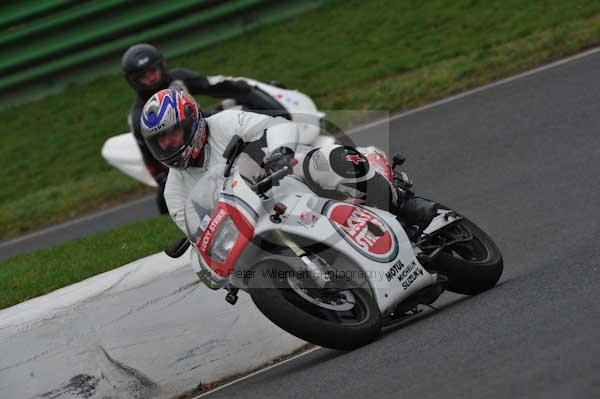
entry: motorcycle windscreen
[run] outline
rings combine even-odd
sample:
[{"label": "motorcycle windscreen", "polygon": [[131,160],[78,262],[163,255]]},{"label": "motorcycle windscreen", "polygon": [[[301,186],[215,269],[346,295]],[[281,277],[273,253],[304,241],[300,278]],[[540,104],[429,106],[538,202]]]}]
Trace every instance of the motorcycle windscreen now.
[{"label": "motorcycle windscreen", "polygon": [[232,272],[235,265],[244,250],[252,239],[254,231],[254,225],[239,208],[238,200],[233,196],[229,199],[224,198],[218,199],[223,180],[213,178],[199,180],[187,200],[185,212],[186,226],[188,237],[198,252],[202,264],[220,277],[226,277]]},{"label": "motorcycle windscreen", "polygon": [[185,211],[185,220],[187,233],[188,237],[192,243],[196,243],[201,237],[203,232],[207,228],[218,202],[218,198],[221,187],[221,182],[212,176],[207,171],[198,181],[190,193],[186,202]]}]

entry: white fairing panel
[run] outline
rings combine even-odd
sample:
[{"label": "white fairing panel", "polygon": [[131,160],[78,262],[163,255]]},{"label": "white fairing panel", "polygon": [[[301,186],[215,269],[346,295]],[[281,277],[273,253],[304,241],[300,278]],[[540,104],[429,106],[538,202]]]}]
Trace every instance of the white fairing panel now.
[{"label": "white fairing panel", "polygon": [[[322,199],[302,189],[303,184],[292,178],[285,178],[273,192],[273,201],[279,201],[287,207],[286,212],[282,216],[283,222],[275,227],[293,236],[306,237],[330,246],[354,261],[361,270],[361,275],[368,279],[380,309],[384,315],[393,310],[395,305],[419,290],[435,282],[435,277],[424,269],[418,261],[407,236],[395,218],[384,211],[366,207],[355,208],[362,214],[356,218],[348,212],[353,206],[347,203]],[[375,248],[378,244],[378,237],[371,237],[375,242],[368,242],[369,236],[367,221],[370,217],[369,222],[382,222],[386,235],[390,240],[383,250]],[[260,208],[256,207],[257,213],[262,214],[255,227],[255,235],[261,235],[274,228],[273,224]],[[331,219],[338,207],[339,213],[348,215],[347,220],[340,225]]]},{"label": "white fairing panel", "polygon": [[298,127],[300,135],[300,143],[307,144],[312,144],[320,132],[320,120],[324,118],[325,114],[317,110],[316,106],[310,97],[296,90],[292,90],[284,89],[249,79],[245,79],[251,84],[253,84],[269,94],[283,105],[292,116],[292,121],[296,123]]},{"label": "white fairing panel", "polygon": [[300,135],[300,144],[313,144],[318,135],[319,137],[321,120],[325,117],[325,113],[319,111],[311,98],[303,93],[296,90],[285,89],[262,82],[243,77],[227,77],[219,75],[207,77],[213,85],[225,79],[229,79],[242,80],[253,86],[257,87],[271,96],[286,108],[292,117],[292,121],[296,123],[298,127]]},{"label": "white fairing panel", "polygon": [[148,171],[143,161],[142,155],[140,150],[132,133],[125,133],[110,138],[104,143],[101,152],[104,159],[112,166],[118,169],[127,175],[145,184],[154,187],[158,186]]},{"label": "white fairing panel", "polygon": [[460,216],[456,215],[453,211],[440,209],[437,214],[426,229],[422,232],[428,235],[433,233],[438,230],[458,220],[462,219]]}]

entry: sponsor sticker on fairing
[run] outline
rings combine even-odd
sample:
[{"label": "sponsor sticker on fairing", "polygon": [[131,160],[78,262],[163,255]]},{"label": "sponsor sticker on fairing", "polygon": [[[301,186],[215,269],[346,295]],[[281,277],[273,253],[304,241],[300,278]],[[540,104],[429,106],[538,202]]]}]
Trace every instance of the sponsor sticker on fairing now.
[{"label": "sponsor sticker on fairing", "polygon": [[394,279],[396,279],[401,282],[402,288],[405,290],[409,288],[420,276],[424,275],[424,270],[413,260],[406,266],[400,261],[394,264],[385,274],[386,278],[388,282]]},{"label": "sponsor sticker on fairing", "polygon": [[200,227],[201,231],[207,230],[206,229],[211,220],[211,218],[209,215],[205,215],[201,222]]},{"label": "sponsor sticker on fairing", "polygon": [[210,222],[205,230],[203,235],[202,235],[199,247],[202,252],[207,252],[208,247],[211,242],[216,230],[220,225],[225,217],[227,216],[226,212],[222,209],[218,209],[217,213],[214,218],[209,218]]},{"label": "sponsor sticker on fairing", "polygon": [[326,205],[322,213],[329,218],[338,233],[351,245],[359,252],[366,257],[372,260],[383,263],[392,261],[398,255],[398,243],[396,235],[383,219],[379,218],[376,214],[365,208],[347,203],[330,201]]},{"label": "sponsor sticker on fairing", "polygon": [[315,225],[319,218],[317,215],[307,210],[305,210],[299,215],[298,219],[298,223],[305,226],[309,227],[313,227]]}]

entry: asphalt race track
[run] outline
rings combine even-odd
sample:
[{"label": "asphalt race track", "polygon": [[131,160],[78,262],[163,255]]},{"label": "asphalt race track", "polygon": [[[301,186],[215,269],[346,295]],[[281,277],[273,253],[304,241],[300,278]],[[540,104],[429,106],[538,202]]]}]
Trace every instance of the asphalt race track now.
[{"label": "asphalt race track", "polygon": [[[387,331],[378,341],[349,353],[321,349],[209,394],[210,398],[420,398],[600,398],[600,246],[600,193],[600,52],[393,119],[391,150],[406,153],[408,160],[405,168],[415,183],[416,193],[438,200],[471,218],[494,238],[504,255],[505,272],[497,288],[473,298],[446,294],[437,303],[438,311],[426,311],[418,318]],[[372,125],[360,134],[373,145],[381,127]]]},{"label": "asphalt race track", "polygon": [[[402,150],[408,157],[406,168],[416,185],[415,191],[457,209],[488,231],[503,252],[506,269],[498,287],[475,298],[446,294],[437,312],[429,311],[413,322],[387,332],[376,342],[349,353],[321,349],[208,395],[212,398],[433,398],[599,398],[600,394],[600,247],[597,243],[600,235],[600,53],[580,59],[393,120],[391,128],[393,139],[392,150]],[[375,132],[362,132],[372,143]]]},{"label": "asphalt race track", "polygon": [[155,195],[151,195],[130,201],[115,207],[98,211],[83,217],[59,224],[9,240],[0,241],[0,260],[6,259],[24,253],[59,244],[113,229],[120,226],[154,217],[159,215],[155,201]]}]

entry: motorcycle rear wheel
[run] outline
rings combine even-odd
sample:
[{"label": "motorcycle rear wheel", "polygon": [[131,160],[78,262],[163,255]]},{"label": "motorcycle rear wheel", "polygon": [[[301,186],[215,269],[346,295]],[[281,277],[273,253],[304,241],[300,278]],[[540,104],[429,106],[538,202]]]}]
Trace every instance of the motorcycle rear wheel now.
[{"label": "motorcycle rear wheel", "polygon": [[284,330],[306,341],[324,347],[341,350],[351,350],[369,343],[376,339],[381,330],[381,318],[379,308],[369,290],[364,288],[355,288],[335,290],[325,290],[313,288],[304,288],[301,281],[292,276],[295,275],[287,265],[275,265],[271,264],[258,264],[254,269],[255,273],[248,283],[251,298],[260,311],[270,320]]}]

